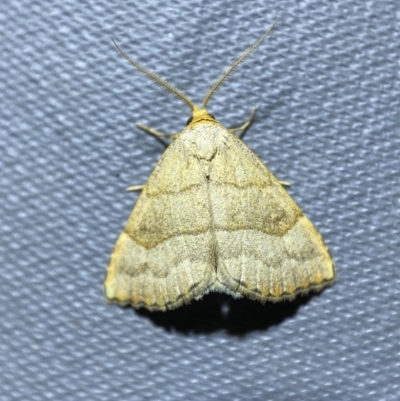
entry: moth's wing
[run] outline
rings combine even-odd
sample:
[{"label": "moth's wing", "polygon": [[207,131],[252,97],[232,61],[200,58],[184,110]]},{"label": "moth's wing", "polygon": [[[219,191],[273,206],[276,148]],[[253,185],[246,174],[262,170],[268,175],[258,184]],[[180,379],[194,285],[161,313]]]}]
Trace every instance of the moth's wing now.
[{"label": "moth's wing", "polygon": [[335,281],[334,263],[321,236],[272,174],[246,145],[234,135],[229,135],[226,140],[226,146],[213,158],[210,179],[211,208],[215,226],[218,258],[217,265],[217,279],[213,290],[221,291],[237,296],[245,296],[262,301],[276,301],[293,298],[297,293],[306,293],[311,290],[319,290]]},{"label": "moth's wing", "polygon": [[161,310],[172,309],[201,297],[208,292],[215,279],[215,249],[210,229],[211,220],[204,172],[200,163],[191,161],[183,150],[182,142],[180,137],[167,148],[144,187],[124,230],[118,239],[109,264],[104,285],[106,298],[110,301],[122,304],[130,304],[136,308],[145,307],[150,310]]}]

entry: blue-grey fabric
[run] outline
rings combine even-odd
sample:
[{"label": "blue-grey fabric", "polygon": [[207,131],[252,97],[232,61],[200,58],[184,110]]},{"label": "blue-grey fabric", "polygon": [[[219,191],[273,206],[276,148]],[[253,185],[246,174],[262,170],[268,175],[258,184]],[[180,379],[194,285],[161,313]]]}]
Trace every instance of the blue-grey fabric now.
[{"label": "blue-grey fabric", "polygon": [[[180,0],[174,1],[149,0],[144,2],[3,0],[0,9],[0,273],[0,400],[70,400],[247,400],[400,400],[400,32],[400,4],[397,0],[213,1]],[[265,304],[215,294],[171,312],[154,314],[105,304],[102,283],[109,256],[139,194],[125,192],[126,186],[144,183],[166,146],[135,127],[137,121],[166,132],[181,131],[191,113],[187,106],[144,77],[119,55],[110,39],[112,35],[130,56],[184,91],[199,104],[209,86],[232,59],[261,36],[277,17],[281,20],[269,38],[235,72],[210,101],[209,110],[225,126],[240,125],[257,105],[257,117],[244,139],[279,179],[291,182],[289,193],[320,230],[333,254],[337,269],[337,284],[318,295],[279,304]]]}]

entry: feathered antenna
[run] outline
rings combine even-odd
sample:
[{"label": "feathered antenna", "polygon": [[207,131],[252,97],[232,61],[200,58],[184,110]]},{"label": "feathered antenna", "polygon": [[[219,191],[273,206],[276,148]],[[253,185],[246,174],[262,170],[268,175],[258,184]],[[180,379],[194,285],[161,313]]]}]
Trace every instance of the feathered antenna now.
[{"label": "feathered antenna", "polygon": [[206,95],[203,102],[203,108],[206,108],[208,102],[211,97],[214,93],[219,87],[229,76],[238,65],[253,52],[264,39],[269,35],[272,30],[276,25],[280,19],[277,19],[262,37],[255,43],[246,50],[226,68],[209,90]]},{"label": "feathered antenna", "polygon": [[121,55],[125,58],[134,66],[140,71],[159,85],[165,88],[180,99],[189,105],[189,107],[193,110],[198,107],[184,94],[184,93],[168,82],[159,76],[149,71],[138,63],[133,60],[125,53],[122,50],[117,44],[113,38],[111,38],[114,44]]}]

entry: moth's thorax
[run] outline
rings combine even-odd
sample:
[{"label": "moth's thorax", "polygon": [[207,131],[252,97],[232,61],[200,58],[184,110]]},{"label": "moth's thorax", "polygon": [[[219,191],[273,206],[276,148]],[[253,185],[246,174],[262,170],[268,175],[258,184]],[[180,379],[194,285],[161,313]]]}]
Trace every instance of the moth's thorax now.
[{"label": "moth's thorax", "polygon": [[185,131],[182,134],[183,145],[188,155],[200,159],[209,161],[213,159],[217,153],[225,152],[227,140],[227,135],[231,135],[227,129],[215,121],[201,121],[197,123],[189,125]]}]

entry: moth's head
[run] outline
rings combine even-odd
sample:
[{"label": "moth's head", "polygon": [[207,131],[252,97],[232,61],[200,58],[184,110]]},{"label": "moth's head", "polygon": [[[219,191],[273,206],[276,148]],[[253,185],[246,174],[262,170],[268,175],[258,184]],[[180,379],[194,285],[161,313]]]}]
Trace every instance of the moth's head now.
[{"label": "moth's head", "polygon": [[196,106],[192,111],[192,115],[187,121],[186,126],[193,125],[201,121],[207,121],[214,122],[216,121],[215,117],[211,114],[204,108],[201,109]]}]

